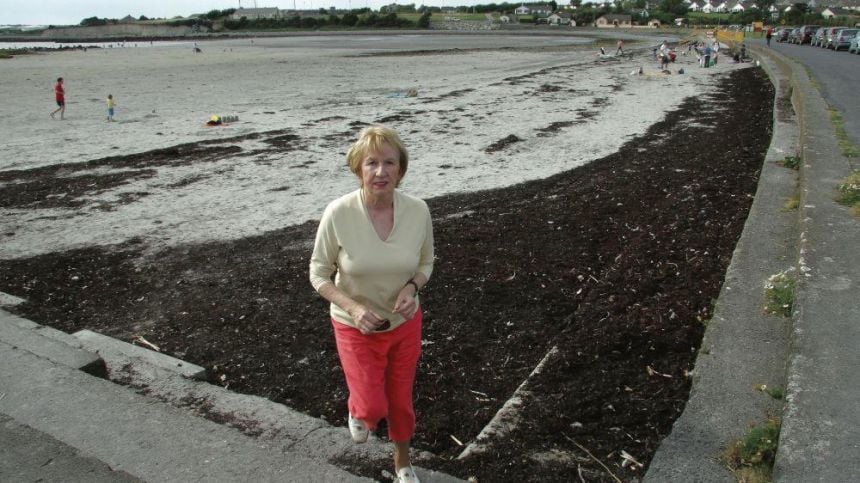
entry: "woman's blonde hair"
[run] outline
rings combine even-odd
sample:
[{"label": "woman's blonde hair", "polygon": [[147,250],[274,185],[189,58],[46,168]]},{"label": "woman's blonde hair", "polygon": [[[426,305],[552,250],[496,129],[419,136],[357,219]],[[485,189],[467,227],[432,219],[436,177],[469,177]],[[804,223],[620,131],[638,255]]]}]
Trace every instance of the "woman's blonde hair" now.
[{"label": "woman's blonde hair", "polygon": [[398,134],[392,129],[382,126],[369,126],[360,132],[358,140],[352,145],[347,154],[347,163],[351,171],[359,178],[361,184],[361,162],[371,153],[380,151],[383,145],[387,143],[395,149],[399,155],[399,165],[400,177],[397,183],[398,187],[400,182],[407,172],[409,156]]}]

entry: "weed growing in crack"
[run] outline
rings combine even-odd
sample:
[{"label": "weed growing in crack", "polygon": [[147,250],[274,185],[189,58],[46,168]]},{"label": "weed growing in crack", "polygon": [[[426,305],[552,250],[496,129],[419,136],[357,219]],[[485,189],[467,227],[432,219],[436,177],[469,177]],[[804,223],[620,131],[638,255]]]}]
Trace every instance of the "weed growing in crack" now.
[{"label": "weed growing in crack", "polygon": [[801,158],[796,156],[786,156],[783,161],[778,163],[787,168],[795,170],[799,170]]},{"label": "weed growing in crack", "polygon": [[765,384],[760,384],[755,386],[755,389],[765,393],[774,399],[781,400],[784,396],[784,389],[780,387],[770,387]]},{"label": "weed growing in crack", "polygon": [[766,297],[765,310],[767,313],[779,315],[786,317],[791,316],[794,299],[795,280],[791,273],[791,269],[771,276],[765,284],[765,299]]},{"label": "weed growing in crack", "polygon": [[843,183],[839,184],[837,188],[839,193],[837,200],[838,202],[848,206],[855,215],[860,216],[860,171],[855,171],[845,179]]},{"label": "weed growing in crack", "polygon": [[751,427],[746,435],[729,446],[723,454],[723,459],[735,475],[738,481],[750,483],[764,483],[772,481],[772,469],[777,449],[781,423],[779,419],[771,418],[764,423]]},{"label": "weed growing in crack", "polygon": [[786,200],[786,201],[783,205],[783,211],[792,211],[797,209],[799,205],[800,200],[798,196],[792,196]]},{"label": "weed growing in crack", "polygon": [[860,148],[852,143],[845,130],[844,121],[838,110],[832,107],[828,107],[830,119],[835,128],[837,141],[843,156],[850,157],[855,157],[860,156]]}]

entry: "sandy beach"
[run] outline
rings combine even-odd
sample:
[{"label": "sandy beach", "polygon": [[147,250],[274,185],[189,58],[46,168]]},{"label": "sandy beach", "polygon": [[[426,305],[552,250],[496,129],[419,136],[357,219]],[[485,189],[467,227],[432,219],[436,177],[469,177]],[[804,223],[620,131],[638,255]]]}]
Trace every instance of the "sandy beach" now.
[{"label": "sandy beach", "polygon": [[[3,236],[0,258],[17,258],[87,246],[117,244],[138,236],[155,249],[168,245],[240,238],[318,218],[328,199],[354,188],[355,182],[344,166],[344,152],[362,125],[382,122],[400,130],[414,159],[402,189],[421,197],[506,186],[567,170],[616,151],[624,142],[646,130],[687,97],[708,92],[711,75],[734,66],[700,70],[691,56],[679,56],[669,76],[659,75],[648,46],[628,59],[599,59],[588,37],[370,35],[366,36],[325,36],[223,40],[200,43],[203,53],[193,54],[192,43],[164,46],[47,53],[4,60],[0,96],[6,109],[0,125],[6,139],[0,150],[0,189],[25,182],[40,168],[65,165],[55,176],[105,178],[135,168],[102,163],[96,168],[81,163],[201,141],[223,140],[235,153],[217,160],[160,166],[146,176],[133,176],[120,183],[73,193],[49,193],[54,200],[72,201],[69,206],[33,207],[5,204],[0,219]],[[66,121],[51,120],[53,80],[64,76],[67,101]],[[292,140],[277,150],[274,144],[240,137],[276,131]],[[219,128],[203,125],[212,114],[239,116],[239,121]],[[117,101],[117,123],[105,121],[105,99],[111,93]],[[494,144],[513,135],[519,142],[491,148]],[[418,97],[404,97],[409,88],[417,89]],[[630,75],[642,65],[646,75]]]},{"label": "sandy beach", "polygon": [[[591,39],[529,36],[319,35],[313,36],[201,42],[203,53],[193,54],[193,44],[41,54],[4,61],[0,96],[12,108],[0,121],[8,139],[0,163],[0,290],[26,301],[9,309],[24,318],[70,333],[86,328],[130,343],[145,339],[165,353],[206,368],[209,383],[262,397],[341,427],[346,419],[346,391],[323,301],[308,284],[307,265],[318,216],[328,201],[357,186],[344,164],[344,153],[364,125],[381,122],[400,130],[413,158],[401,189],[427,199],[433,218],[437,262],[431,282],[422,293],[422,349],[414,395],[419,428],[413,440],[417,465],[480,481],[637,481],[685,405],[698,348],[752,201],[771,134],[773,89],[763,70],[722,60],[715,69],[699,69],[694,56],[679,56],[668,74],[659,73],[646,39],[622,59],[598,56]],[[388,455],[338,458],[334,463],[356,474],[387,481]],[[230,414],[227,423],[264,442],[278,439],[255,415]],[[109,367],[111,379],[147,394],[154,390],[133,365]],[[505,422],[509,433],[482,438],[498,410],[518,392],[523,404]],[[53,80],[61,75],[67,80],[68,120],[50,120]],[[205,402],[185,394],[176,401],[182,409],[224,424],[224,416]],[[104,121],[105,98],[110,92],[118,102],[117,123]],[[203,127],[212,113],[240,118],[225,126]],[[459,460],[464,444],[482,448]],[[583,446],[606,462],[584,457]],[[642,464],[632,466],[622,455],[629,453]]]}]

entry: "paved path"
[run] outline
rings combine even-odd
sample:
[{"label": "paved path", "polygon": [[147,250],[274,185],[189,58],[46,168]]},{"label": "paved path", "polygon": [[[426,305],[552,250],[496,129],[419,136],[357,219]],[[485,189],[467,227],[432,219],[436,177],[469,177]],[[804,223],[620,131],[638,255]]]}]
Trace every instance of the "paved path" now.
[{"label": "paved path", "polygon": [[[805,45],[801,46],[787,43],[778,43],[771,41],[772,50],[802,64],[811,72],[817,86],[827,104],[838,109],[844,120],[846,133],[855,145],[860,146],[860,97],[857,90],[860,83],[860,55],[850,54],[845,51],[838,52],[827,49]],[[764,42],[758,40],[750,42],[764,46]]]},{"label": "paved path", "polygon": [[[851,172],[858,160],[844,157],[837,144],[825,100],[803,67],[765,46],[752,47],[776,86],[774,137],[763,168],[757,194],[698,356],[691,399],[653,459],[645,480],[651,482],[730,482],[737,481],[719,459],[723,450],[746,433],[749,424],[759,424],[773,416],[781,417],[782,427],[774,473],[774,482],[837,482],[860,481],[860,419],[856,415],[860,393],[860,306],[856,301],[860,276],[860,220],[835,201],[835,186]],[[768,275],[791,269],[798,279],[791,319],[763,315],[763,287]],[[788,155],[802,157],[798,181],[800,205],[796,216],[787,216],[782,204],[794,191],[784,169],[772,164]],[[755,387],[761,384],[785,388],[785,402],[773,401]]]}]

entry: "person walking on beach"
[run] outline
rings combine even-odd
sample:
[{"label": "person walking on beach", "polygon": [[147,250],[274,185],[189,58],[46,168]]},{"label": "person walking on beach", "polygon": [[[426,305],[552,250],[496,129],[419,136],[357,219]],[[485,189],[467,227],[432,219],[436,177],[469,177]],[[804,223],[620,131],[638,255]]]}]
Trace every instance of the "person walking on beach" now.
[{"label": "person walking on beach", "polygon": [[107,121],[114,121],[115,101],[112,95],[113,94],[109,94],[107,98]]},{"label": "person walking on beach", "polygon": [[773,29],[772,27],[768,27],[766,34],[766,42],[768,47],[770,47],[771,41],[771,39],[773,35]]},{"label": "person walking on beach", "polygon": [[334,200],[326,207],[319,224],[309,268],[310,281],[319,294],[330,303],[329,311],[339,357],[349,392],[347,423],[353,442],[364,443],[382,418],[387,418],[389,439],[393,442],[396,481],[403,483],[420,483],[410,462],[410,442],[415,430],[415,413],[413,407],[413,387],[421,347],[422,313],[418,292],[428,281],[433,269],[434,257],[434,242],[430,212],[425,201],[396,190],[407,171],[409,156],[396,131],[382,126],[372,126],[363,130],[346,155],[348,166],[358,179],[359,188]]},{"label": "person walking on beach", "polygon": [[705,44],[703,52],[703,57],[702,55],[703,62],[702,66],[707,69],[710,65],[711,52],[711,48],[709,45]]},{"label": "person walking on beach", "polygon": [[623,49],[624,43],[623,39],[619,39],[617,43],[617,49],[615,54],[616,56],[621,55],[625,54],[624,53]]},{"label": "person walking on beach", "polygon": [[60,119],[63,120],[64,118],[65,104],[63,78],[59,77],[54,87],[55,98],[58,108],[49,114],[51,118],[55,118],[55,115],[58,111],[60,114]]}]

